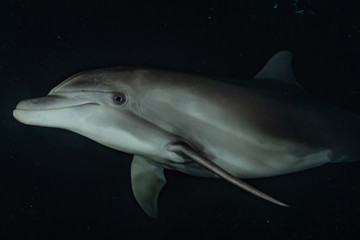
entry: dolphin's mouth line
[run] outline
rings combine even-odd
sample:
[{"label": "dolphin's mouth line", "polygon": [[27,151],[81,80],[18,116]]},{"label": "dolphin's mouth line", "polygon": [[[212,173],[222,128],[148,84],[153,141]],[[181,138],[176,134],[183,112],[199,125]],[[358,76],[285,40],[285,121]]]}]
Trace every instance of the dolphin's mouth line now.
[{"label": "dolphin's mouth line", "polygon": [[19,108],[17,106],[15,110],[24,111],[32,112],[39,111],[44,111],[59,110],[69,108],[75,107],[79,107],[87,105],[100,105],[100,104],[93,102],[88,102],[90,103],[85,103],[73,105],[61,106],[62,107],[45,108],[34,109],[28,108],[29,109],[23,108]]}]

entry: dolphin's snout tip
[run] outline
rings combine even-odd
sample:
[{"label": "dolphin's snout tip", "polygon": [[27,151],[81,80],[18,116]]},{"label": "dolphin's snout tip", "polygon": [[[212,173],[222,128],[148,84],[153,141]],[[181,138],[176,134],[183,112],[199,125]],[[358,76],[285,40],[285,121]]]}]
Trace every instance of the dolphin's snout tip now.
[{"label": "dolphin's snout tip", "polygon": [[16,110],[21,108],[21,104],[22,106],[26,100],[22,100],[20,101],[16,104],[15,109]]},{"label": "dolphin's snout tip", "polygon": [[21,115],[18,109],[14,109],[12,113],[13,116],[17,121],[22,122],[21,117]]},{"label": "dolphin's snout tip", "polygon": [[16,110],[15,108],[12,112],[13,117],[16,119],[17,119]]},{"label": "dolphin's snout tip", "polygon": [[18,102],[13,112],[13,116],[17,110],[19,110],[24,109],[28,101],[29,100],[23,100],[19,102]]},{"label": "dolphin's snout tip", "polygon": [[12,112],[13,117],[18,121],[25,124],[27,123],[27,119],[26,115],[29,103],[29,100],[23,100],[18,103],[17,104],[15,108]]},{"label": "dolphin's snout tip", "polygon": [[18,111],[21,102],[23,101],[21,101],[17,103],[14,110],[12,112],[13,117],[17,120],[20,121],[19,118],[19,109]]}]

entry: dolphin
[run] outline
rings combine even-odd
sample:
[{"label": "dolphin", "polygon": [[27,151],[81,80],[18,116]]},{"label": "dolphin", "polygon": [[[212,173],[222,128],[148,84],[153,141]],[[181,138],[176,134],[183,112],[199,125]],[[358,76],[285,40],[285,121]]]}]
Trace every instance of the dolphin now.
[{"label": "dolphin", "polygon": [[166,182],[163,169],[176,170],[193,176],[222,178],[251,193],[281,206],[289,206],[284,203],[252,187],[240,179],[251,178],[268,177],[296,172],[329,163],[345,162],[359,160],[360,156],[360,118],[356,116],[313,97],[305,91],[295,79],[291,64],[292,53],[286,50],[276,53],[251,81],[243,81],[236,85],[212,78],[147,68],[125,67],[106,68],[78,73],[70,77],[51,90],[47,96],[19,102],[13,112],[14,118],[25,124],[66,129],[82,135],[108,147],[134,155],[131,166],[131,182],[134,195],[139,204],[148,215],[156,218],[158,196]]}]

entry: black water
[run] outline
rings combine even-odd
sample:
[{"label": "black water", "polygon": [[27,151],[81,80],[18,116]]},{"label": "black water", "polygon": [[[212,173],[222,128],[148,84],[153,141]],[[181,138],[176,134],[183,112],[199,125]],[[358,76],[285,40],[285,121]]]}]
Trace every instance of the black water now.
[{"label": "black water", "polygon": [[291,50],[294,54],[294,72],[299,82],[311,93],[325,100],[360,114],[360,17],[356,2],[338,0],[244,1],[119,1],[112,3],[106,1],[19,1],[1,1],[0,14],[1,153],[0,181],[0,239],[360,239],[360,163],[330,165],[294,174],[266,179],[248,180],[249,183],[291,205],[289,209],[282,208],[257,198],[221,180],[200,179],[173,172],[167,172],[168,183],[160,196],[158,220],[147,217],[136,203],[131,191],[129,171],[131,156],[105,148],[79,135],[63,130],[26,126],[16,121],[11,114],[17,102],[23,99],[42,96],[68,76],[82,70],[119,65],[138,65],[246,79],[252,78],[271,55],[282,49]]}]

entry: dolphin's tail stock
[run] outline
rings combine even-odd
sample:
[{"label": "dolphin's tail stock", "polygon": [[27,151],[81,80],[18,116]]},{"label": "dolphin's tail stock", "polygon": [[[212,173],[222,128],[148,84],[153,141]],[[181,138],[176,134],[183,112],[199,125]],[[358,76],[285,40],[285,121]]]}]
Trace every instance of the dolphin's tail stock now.
[{"label": "dolphin's tail stock", "polygon": [[331,163],[345,163],[356,162],[360,161],[360,141],[356,141],[349,145],[345,150],[345,148],[341,149],[336,149],[331,152],[329,156]]},{"label": "dolphin's tail stock", "polygon": [[339,125],[342,126],[340,133],[337,137],[336,142],[339,146],[334,148],[329,156],[331,163],[343,163],[356,162],[360,161],[360,114],[356,113],[352,113],[345,110],[348,116],[351,116],[345,121],[339,121]]},{"label": "dolphin's tail stock", "polygon": [[331,163],[348,163],[353,162],[360,161],[360,158],[353,157],[348,154],[340,155],[339,155],[335,153],[335,154],[332,155],[330,159],[331,159]]}]

